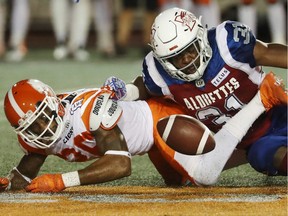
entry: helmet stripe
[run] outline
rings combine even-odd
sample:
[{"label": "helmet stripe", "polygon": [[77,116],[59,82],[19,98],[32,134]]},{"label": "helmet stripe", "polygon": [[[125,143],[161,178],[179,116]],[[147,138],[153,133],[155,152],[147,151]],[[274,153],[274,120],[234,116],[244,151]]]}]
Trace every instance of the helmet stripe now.
[{"label": "helmet stripe", "polygon": [[10,102],[12,106],[16,112],[20,117],[21,119],[25,114],[18,105],[12,93],[12,89],[10,89],[8,93],[8,97]]}]

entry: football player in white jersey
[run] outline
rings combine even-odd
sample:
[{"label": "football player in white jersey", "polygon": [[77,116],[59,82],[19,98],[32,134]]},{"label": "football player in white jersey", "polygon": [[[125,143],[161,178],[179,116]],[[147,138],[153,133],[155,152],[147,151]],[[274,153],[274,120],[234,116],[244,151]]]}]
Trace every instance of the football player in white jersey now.
[{"label": "football player in white jersey", "polygon": [[[142,76],[136,78],[133,83],[126,85],[127,94],[124,100],[130,100],[145,99],[152,96],[163,96],[170,97],[185,109],[187,114],[201,121],[216,134],[230,118],[234,116],[254,98],[265,76],[273,83],[280,83],[280,79],[275,80],[273,73],[266,73],[262,70],[262,66],[287,68],[287,44],[265,43],[256,39],[249,27],[241,23],[233,21],[226,21],[214,28],[206,29],[201,23],[201,18],[196,18],[194,14],[186,10],[178,8],[171,8],[159,14],[155,20],[151,30],[151,43],[152,51],[146,55],[142,65]],[[252,167],[259,172],[271,175],[287,175],[287,94],[282,103],[262,115],[254,124],[236,148],[247,150],[247,158]],[[243,118],[238,124],[244,124],[247,118]]]},{"label": "football player in white jersey", "polygon": [[[5,96],[4,107],[6,117],[17,133],[20,146],[25,153],[17,166],[13,168],[8,176],[0,178],[0,191],[25,189],[31,192],[59,192],[68,187],[106,182],[131,175],[131,155],[140,155],[148,153],[151,160],[168,185],[182,185],[188,182],[192,182],[196,184],[210,184],[206,180],[206,176],[211,176],[216,181],[234,148],[227,150],[231,143],[240,141],[254,121],[265,109],[279,103],[279,98],[272,95],[270,82],[266,82],[255,98],[220,130],[215,136],[216,146],[213,155],[226,150],[226,159],[217,163],[208,157],[209,162],[205,163],[205,155],[202,159],[204,163],[195,164],[195,170],[187,170],[187,162],[193,162],[193,157],[178,154],[171,149],[167,152],[167,146],[161,138],[155,126],[160,118],[174,114],[185,113],[182,109],[173,102],[162,99],[152,99],[147,101],[117,101],[110,98],[114,96],[110,87],[83,89],[67,93],[56,95],[52,88],[38,80],[28,79],[17,82],[12,86]],[[55,155],[67,161],[81,162],[96,159],[92,164],[80,170],[61,174],[46,174],[36,177],[45,160],[50,155]],[[249,121],[241,125],[237,123],[242,117],[249,115]],[[217,145],[219,140],[223,143],[223,135],[226,139],[226,144]],[[262,105],[261,100],[267,101]],[[256,110],[251,113],[250,109]]]}]

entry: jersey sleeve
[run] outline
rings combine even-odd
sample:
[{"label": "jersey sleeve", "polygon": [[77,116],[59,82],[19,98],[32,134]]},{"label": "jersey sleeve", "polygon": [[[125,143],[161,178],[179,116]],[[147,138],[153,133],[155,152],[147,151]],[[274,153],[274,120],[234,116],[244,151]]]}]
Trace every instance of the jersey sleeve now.
[{"label": "jersey sleeve", "polygon": [[232,58],[236,61],[242,63],[247,63],[252,68],[256,66],[256,62],[253,54],[255,43],[256,45],[256,39],[251,29],[247,26],[239,22],[231,21],[227,21],[217,26],[217,34],[216,38],[218,46],[220,50],[221,55],[225,62],[230,62],[226,59]]},{"label": "jersey sleeve", "polygon": [[168,74],[160,63],[155,58],[152,53],[151,51],[145,58],[142,65],[142,73],[145,85],[150,94],[156,96],[160,96],[167,95],[165,96],[171,95],[169,88],[169,79],[172,79]]},{"label": "jersey sleeve", "polygon": [[144,82],[145,86],[149,92],[153,95],[161,96],[163,95],[161,89],[162,88],[158,86],[154,81],[149,73],[149,72],[146,60],[144,59],[142,67],[143,71],[142,69],[142,73],[144,80]]}]

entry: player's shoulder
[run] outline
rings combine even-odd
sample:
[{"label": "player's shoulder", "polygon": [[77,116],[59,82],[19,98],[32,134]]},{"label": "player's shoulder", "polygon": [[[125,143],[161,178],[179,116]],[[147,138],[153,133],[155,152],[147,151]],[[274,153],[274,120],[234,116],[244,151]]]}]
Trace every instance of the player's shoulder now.
[{"label": "player's shoulder", "polygon": [[225,62],[229,61],[233,58],[241,62],[248,62],[253,61],[253,51],[256,41],[256,37],[248,26],[236,21],[226,21],[217,26],[216,31],[216,40],[217,46],[221,54],[222,58],[224,58]]},{"label": "player's shoulder", "polygon": [[217,29],[221,30],[225,30],[231,32],[229,31],[234,31],[236,27],[237,28],[240,28],[250,30],[250,27],[246,25],[245,24],[238,21],[229,20],[225,20],[227,21],[224,21],[220,24],[217,26]]},{"label": "player's shoulder", "polygon": [[231,43],[234,42],[238,43],[239,42],[244,44],[248,44],[249,43],[251,39],[255,38],[255,37],[250,27],[240,22],[236,21],[232,21],[228,20],[223,22],[219,25],[216,28],[216,40],[227,41],[227,43]]}]

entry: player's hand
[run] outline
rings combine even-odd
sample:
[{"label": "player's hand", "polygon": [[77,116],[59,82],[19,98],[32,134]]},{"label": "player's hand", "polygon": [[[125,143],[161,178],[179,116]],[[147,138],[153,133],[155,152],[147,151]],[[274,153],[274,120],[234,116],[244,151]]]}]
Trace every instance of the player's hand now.
[{"label": "player's hand", "polygon": [[39,176],[32,180],[32,182],[25,188],[27,192],[31,192],[35,193],[40,192],[59,192],[65,189],[65,187],[62,179],[62,175],[60,174],[45,174],[40,176]]},{"label": "player's hand", "polygon": [[7,189],[8,189],[10,182],[8,178],[4,177],[0,177],[0,192],[2,192],[6,190]]},{"label": "player's hand", "polygon": [[126,94],[127,94],[126,85],[124,81],[116,77],[112,76],[105,81],[103,86],[109,86],[110,88],[114,93],[113,97],[112,98],[116,100],[120,100],[124,98],[125,98]]}]

